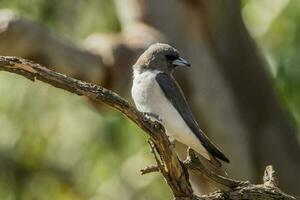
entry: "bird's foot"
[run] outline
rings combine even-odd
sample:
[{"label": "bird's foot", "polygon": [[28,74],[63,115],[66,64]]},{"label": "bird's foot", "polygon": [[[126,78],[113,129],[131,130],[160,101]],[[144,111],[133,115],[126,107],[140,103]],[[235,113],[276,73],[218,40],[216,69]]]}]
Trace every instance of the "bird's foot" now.
[{"label": "bird's foot", "polygon": [[175,141],[170,141],[170,147],[174,149],[175,147]]},{"label": "bird's foot", "polygon": [[169,136],[167,136],[170,142],[170,146],[171,148],[175,148],[175,139],[173,137],[168,135]]},{"label": "bird's foot", "polygon": [[159,115],[149,112],[144,112],[144,116],[149,120],[154,121],[158,121],[156,122],[162,123],[162,120],[159,116]]}]

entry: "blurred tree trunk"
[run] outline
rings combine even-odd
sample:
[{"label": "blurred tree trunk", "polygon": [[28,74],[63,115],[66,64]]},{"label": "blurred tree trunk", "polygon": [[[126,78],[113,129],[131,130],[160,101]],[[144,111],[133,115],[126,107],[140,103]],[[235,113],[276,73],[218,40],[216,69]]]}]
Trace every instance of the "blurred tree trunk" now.
[{"label": "blurred tree trunk", "polygon": [[[179,72],[178,77],[188,83],[185,91],[200,125],[231,159],[231,163],[228,167],[228,172],[233,177],[257,181],[261,175],[263,168],[267,163],[275,166],[281,179],[281,187],[286,191],[299,195],[300,173],[299,145],[296,138],[296,132],[287,113],[281,108],[271,83],[272,81],[267,71],[265,64],[252,39],[246,29],[242,19],[240,2],[235,0],[221,1],[223,0],[204,1],[188,0],[182,1],[166,0],[162,1],[158,0],[145,1],[141,0],[116,0],[122,25],[126,25],[137,20],[142,20],[160,30],[168,39],[170,43],[178,48],[192,63],[192,68],[187,72]],[[127,13],[122,10],[139,9],[136,15]]]},{"label": "blurred tree trunk", "polygon": [[272,81],[266,68],[266,64],[257,50],[254,42],[247,31],[243,22],[240,9],[240,4],[236,1],[226,2],[218,0],[213,5],[214,11],[212,17],[212,27],[211,31],[212,39],[211,41],[215,48],[216,52],[216,56],[222,64],[221,69],[229,84],[235,96],[236,102],[236,109],[243,121],[248,131],[249,142],[254,163],[256,170],[255,178],[258,179],[259,174],[267,163],[271,163],[278,168],[279,176],[282,177],[282,185],[285,190],[299,194],[300,174],[298,171],[300,167],[300,161],[299,157],[300,153],[299,144],[297,140],[295,128],[288,113],[281,107],[277,96],[272,87]]}]

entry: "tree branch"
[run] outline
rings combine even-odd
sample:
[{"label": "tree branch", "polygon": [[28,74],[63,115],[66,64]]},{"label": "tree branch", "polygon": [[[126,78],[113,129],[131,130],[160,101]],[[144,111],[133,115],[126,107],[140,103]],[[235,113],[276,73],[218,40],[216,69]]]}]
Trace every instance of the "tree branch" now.
[{"label": "tree branch", "polygon": [[188,156],[186,160],[184,162],[185,166],[189,169],[199,172],[203,174],[207,177],[220,184],[225,186],[229,188],[235,188],[241,186],[245,186],[251,184],[247,181],[239,181],[227,178],[219,175],[205,168],[205,167],[197,157],[195,153],[192,149],[189,148],[188,151]]},{"label": "tree branch", "polygon": [[[0,56],[0,70],[19,74],[33,81],[38,80],[42,81],[59,88],[63,89],[81,96],[85,96],[91,99],[105,104],[119,111],[134,122],[150,136],[150,145],[155,157],[158,166],[144,170],[148,172],[159,170],[162,174],[172,191],[176,200],[185,200],[189,199],[193,200],[208,199],[206,200],[217,199],[298,199],[281,192],[276,186],[276,180],[274,171],[271,167],[267,167],[266,174],[264,179],[265,185],[253,185],[247,182],[236,181],[215,174],[204,168],[196,157],[190,152],[187,160],[183,164],[178,158],[174,150],[174,146],[170,143],[162,125],[157,122],[152,121],[117,94],[100,86],[84,82],[53,71],[33,62],[20,58],[14,57]],[[219,191],[206,196],[198,197],[194,195],[189,179],[187,168],[197,170],[213,180],[217,182],[230,187],[230,191]]]},{"label": "tree branch", "polygon": [[33,81],[38,80],[42,81],[59,88],[63,89],[81,96],[86,96],[93,100],[104,103],[119,111],[133,121],[149,135],[156,149],[163,161],[163,167],[161,167],[161,171],[173,192],[175,197],[191,197],[193,193],[190,183],[189,184],[188,176],[183,167],[166,135],[163,128],[159,123],[151,121],[126,101],[117,94],[103,87],[81,81],[53,71],[33,62],[23,59],[15,57],[0,56],[0,70],[19,74]]}]

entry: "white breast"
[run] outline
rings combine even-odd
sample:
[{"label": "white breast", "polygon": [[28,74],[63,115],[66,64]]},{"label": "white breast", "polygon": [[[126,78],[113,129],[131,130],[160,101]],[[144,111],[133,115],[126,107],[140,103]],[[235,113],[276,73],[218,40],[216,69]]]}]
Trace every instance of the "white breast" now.
[{"label": "white breast", "polygon": [[171,137],[171,139],[175,139],[191,147],[199,153],[208,159],[210,159],[206,150],[201,144],[199,140],[190,129],[182,118],[178,112],[167,98],[156,81],[155,76],[161,72],[157,71],[145,71],[147,72],[139,73],[135,72],[134,77],[132,89],[132,97],[135,103],[138,110],[142,112],[150,112],[155,114],[159,116],[162,120],[162,122],[166,130],[167,135]]}]

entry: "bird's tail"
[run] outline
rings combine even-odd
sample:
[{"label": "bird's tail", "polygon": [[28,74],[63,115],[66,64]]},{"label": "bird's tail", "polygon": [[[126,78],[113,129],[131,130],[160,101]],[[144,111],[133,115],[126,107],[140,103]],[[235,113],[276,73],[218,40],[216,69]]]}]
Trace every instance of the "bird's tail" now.
[{"label": "bird's tail", "polygon": [[[214,191],[219,190],[225,190],[229,189],[207,177],[206,176],[191,170],[189,170],[190,181],[195,194],[197,195],[201,195],[208,194]],[[217,160],[208,161],[207,159],[198,154],[197,155],[203,165],[208,169],[219,175],[226,176],[226,173],[220,162]],[[181,143],[176,141],[175,145],[175,149],[180,159],[182,160],[186,159],[187,153],[187,146]]]}]

